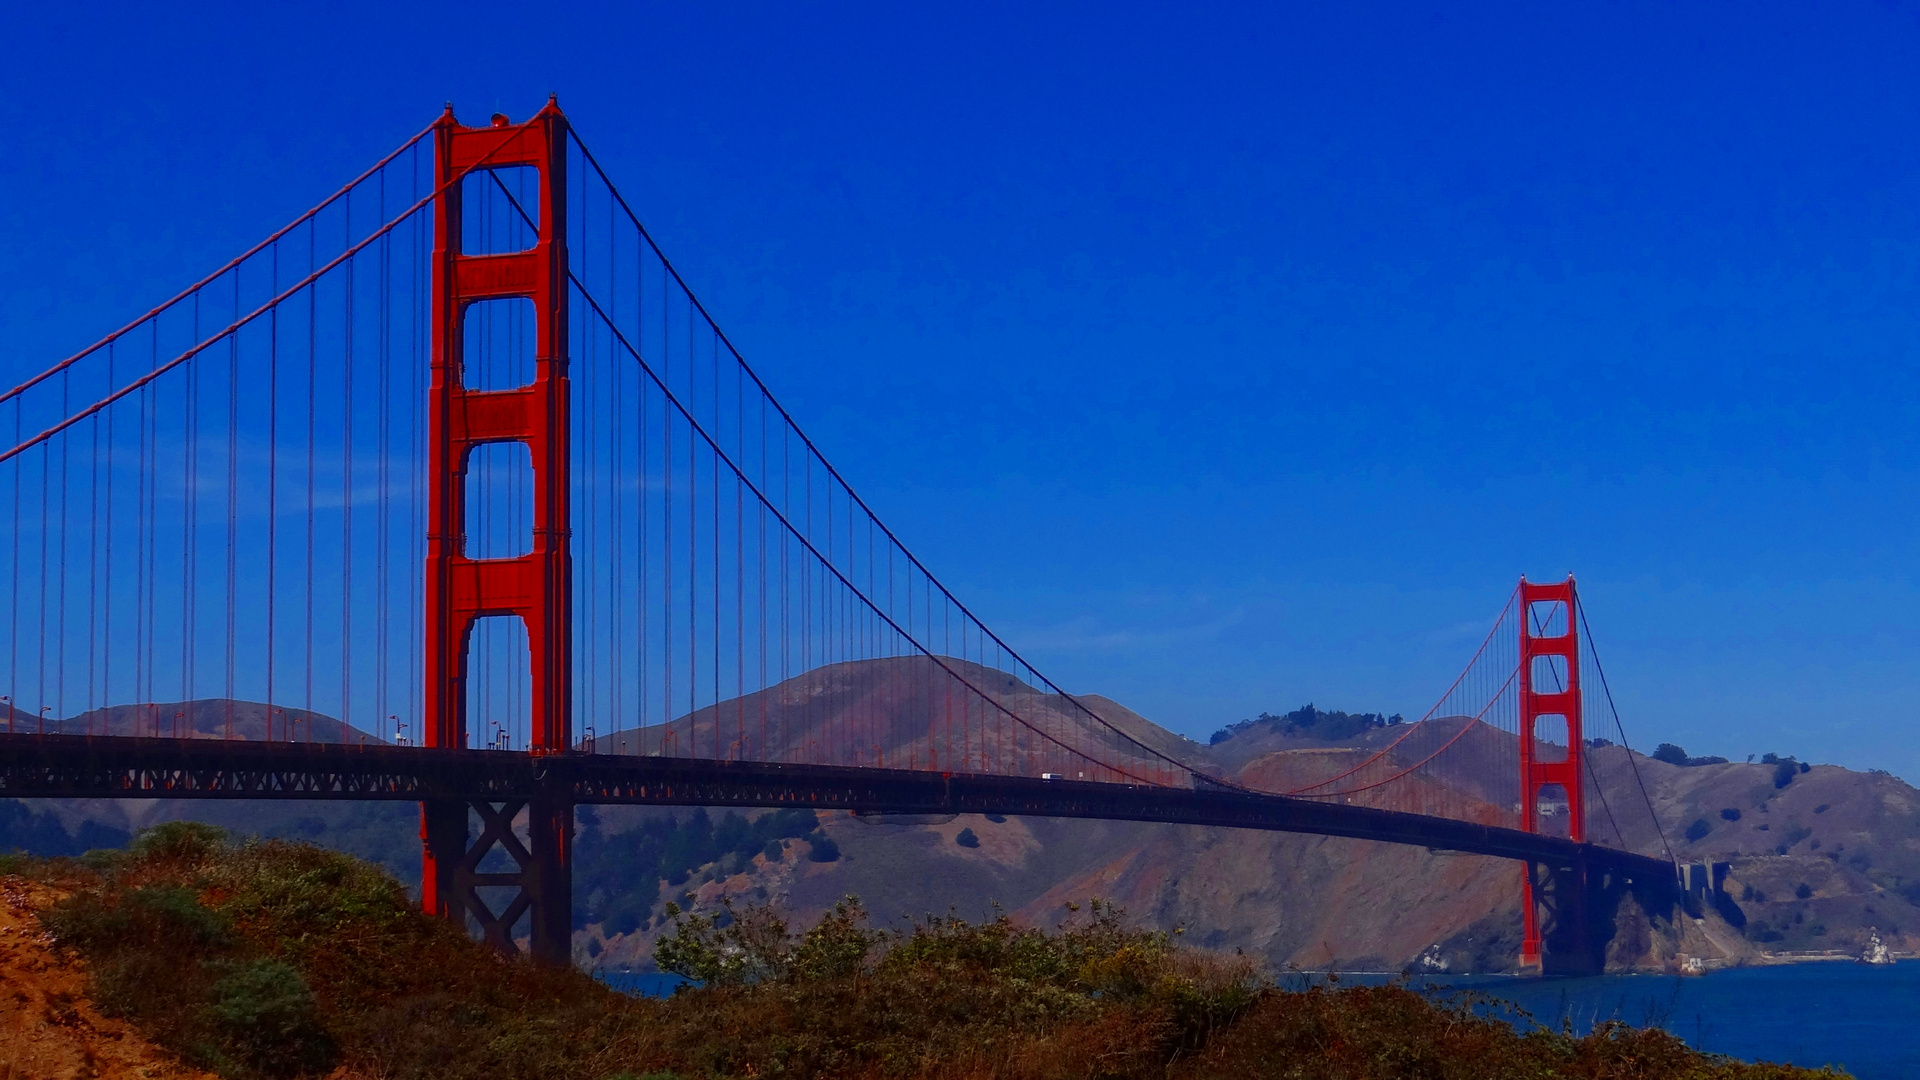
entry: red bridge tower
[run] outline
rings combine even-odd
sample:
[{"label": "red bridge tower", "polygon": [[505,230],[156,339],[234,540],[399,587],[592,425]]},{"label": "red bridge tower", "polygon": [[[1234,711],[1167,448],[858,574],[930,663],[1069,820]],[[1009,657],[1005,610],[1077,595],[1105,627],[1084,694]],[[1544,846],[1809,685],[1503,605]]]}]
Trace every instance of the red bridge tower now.
[{"label": "red bridge tower", "polygon": [[[426,658],[424,746],[465,749],[468,744],[466,671],[471,630],[479,617],[512,616],[524,621],[531,657],[531,752],[535,757],[569,750],[571,705],[571,568],[569,548],[567,260],[565,202],[566,119],[552,100],[535,117],[517,126],[496,115],[490,127],[468,128],[456,123],[450,105],[436,126],[435,246],[432,267],[429,530],[425,580]],[[566,964],[571,954],[570,851],[573,807],[563,792],[519,802],[424,801],[422,903],[426,910],[464,922],[471,915],[494,946],[515,953],[512,926],[531,911],[531,952],[539,959]],[[474,559],[465,555],[465,494],[469,455],[480,444],[523,442],[531,453],[534,493],[532,550],[516,558]],[[468,308],[477,302],[511,298],[531,299],[535,315],[535,379],[530,385],[506,390],[472,390],[463,386],[463,331]],[[530,250],[469,256],[462,252],[462,176],[517,166],[538,170],[537,241]],[[498,845],[519,868],[514,873],[481,873],[480,861]],[[505,909],[496,912],[478,895],[478,887],[518,887]],[[468,844],[469,809],[478,811],[483,827],[478,841]],[[522,809],[528,813],[528,843],[516,836],[512,825]]]},{"label": "red bridge tower", "polygon": [[[1528,832],[1543,832],[1543,811],[1555,815],[1563,804],[1542,801],[1541,794],[1557,788],[1563,794],[1569,840],[1585,843],[1582,705],[1575,583],[1571,575],[1561,584],[1533,584],[1522,578],[1519,587],[1519,748],[1522,828]],[[1587,966],[1587,887],[1585,866],[1549,867],[1529,862],[1523,884],[1522,965],[1541,966],[1543,935],[1551,940],[1547,953],[1551,966],[1573,969]]]}]

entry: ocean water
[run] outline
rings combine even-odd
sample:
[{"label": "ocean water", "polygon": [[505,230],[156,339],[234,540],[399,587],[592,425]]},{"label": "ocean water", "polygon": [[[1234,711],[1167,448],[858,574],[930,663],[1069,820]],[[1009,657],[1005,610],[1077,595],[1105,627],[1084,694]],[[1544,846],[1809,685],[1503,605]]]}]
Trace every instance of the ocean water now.
[{"label": "ocean water", "polygon": [[1619,1019],[1636,1026],[1660,1026],[1699,1049],[1749,1060],[1809,1066],[1836,1065],[1861,1080],[1912,1080],[1920,1077],[1920,961],[1903,961],[1888,965],[1829,962],[1733,969],[1697,976],[1617,975],[1560,979],[1475,977],[1424,979],[1427,986],[1475,990],[1517,1005],[1540,1023],[1557,1028],[1565,1021],[1582,1034],[1602,1020]]},{"label": "ocean water", "polygon": [[656,972],[596,972],[595,977],[612,988],[621,992],[642,997],[666,997],[680,986],[690,981],[680,976]]},{"label": "ocean water", "polygon": [[[1920,1080],[1920,960],[1877,966],[1837,962],[1734,969],[1701,976],[1611,975],[1586,978],[1538,979],[1485,976],[1423,978],[1419,984],[1436,992],[1467,989],[1516,1005],[1539,1023],[1558,1028],[1567,1022],[1582,1035],[1599,1022],[1616,1018],[1636,1026],[1660,1026],[1699,1049],[1741,1058],[1816,1067],[1832,1063],[1860,1080]],[[606,973],[599,977],[619,991],[649,996],[669,995],[684,979],[656,973]],[[1348,981],[1377,981],[1360,975]]]}]

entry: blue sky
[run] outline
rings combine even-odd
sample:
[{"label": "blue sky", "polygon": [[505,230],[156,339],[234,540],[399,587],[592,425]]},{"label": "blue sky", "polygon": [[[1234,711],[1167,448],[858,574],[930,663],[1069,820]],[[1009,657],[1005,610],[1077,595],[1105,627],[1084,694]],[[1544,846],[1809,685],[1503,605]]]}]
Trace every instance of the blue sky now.
[{"label": "blue sky", "polygon": [[1417,714],[1446,686],[1519,577],[1576,573],[1634,741],[1738,757],[1769,750],[1920,777],[1916,536],[1915,350],[1920,326],[1920,12],[1909,4],[1325,5],[835,5],[267,5],[178,7],[77,4],[11,12],[0,103],[11,152],[0,160],[0,366],[19,375],[117,326],[297,214],[454,103],[464,117],[529,113],[552,91],[749,360],[877,510],[987,620],[1069,689],[1104,693],[1188,734],[1300,703]]}]

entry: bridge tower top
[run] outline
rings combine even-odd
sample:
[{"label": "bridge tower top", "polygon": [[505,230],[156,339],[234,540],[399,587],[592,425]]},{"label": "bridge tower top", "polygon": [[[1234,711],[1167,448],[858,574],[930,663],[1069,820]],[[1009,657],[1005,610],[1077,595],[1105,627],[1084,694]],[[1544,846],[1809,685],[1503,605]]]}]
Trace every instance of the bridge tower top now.
[{"label": "bridge tower top", "polygon": [[[424,744],[439,747],[467,746],[467,652],[477,618],[514,615],[524,620],[531,657],[531,750],[535,755],[565,751],[570,745],[572,646],[569,505],[569,422],[566,215],[566,119],[553,100],[531,119],[516,126],[497,114],[489,127],[462,127],[449,107],[435,125],[436,170],[429,410],[429,490],[426,577]],[[474,447],[501,442],[522,442],[530,450],[534,494],[532,550],[514,558],[474,559],[465,552],[467,469]],[[538,172],[536,243],[523,251],[469,254],[462,251],[462,177],[527,166]],[[534,315],[534,382],[514,389],[476,390],[463,385],[464,333],[468,309],[480,302],[531,299]]]}]

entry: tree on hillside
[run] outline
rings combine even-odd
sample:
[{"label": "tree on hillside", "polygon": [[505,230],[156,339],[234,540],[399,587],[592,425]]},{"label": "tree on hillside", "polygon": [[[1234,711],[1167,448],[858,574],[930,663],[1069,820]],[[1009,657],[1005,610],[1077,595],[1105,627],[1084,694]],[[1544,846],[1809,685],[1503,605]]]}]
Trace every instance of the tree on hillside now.
[{"label": "tree on hillside", "polygon": [[1671,743],[1661,743],[1651,755],[1653,759],[1683,767],[1692,767],[1727,763],[1728,759],[1720,756],[1704,756],[1696,757],[1688,756],[1683,748]]},{"label": "tree on hillside", "polygon": [[1688,757],[1684,749],[1677,745],[1672,743],[1663,742],[1656,747],[1651,756],[1655,760],[1675,765],[1682,766],[1687,764]]},{"label": "tree on hillside", "polygon": [[1253,718],[1241,721],[1216,731],[1209,739],[1211,746],[1258,728],[1275,730],[1284,735],[1297,735],[1329,741],[1349,739],[1372,729],[1402,724],[1405,718],[1400,714],[1356,713],[1322,710],[1310,703],[1283,715],[1276,715],[1264,712]]}]

